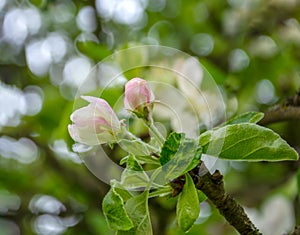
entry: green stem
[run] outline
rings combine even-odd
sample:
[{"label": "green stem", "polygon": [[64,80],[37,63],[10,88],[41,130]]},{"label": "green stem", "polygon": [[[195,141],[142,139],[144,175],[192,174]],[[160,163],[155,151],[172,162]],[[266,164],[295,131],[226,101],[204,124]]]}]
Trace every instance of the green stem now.
[{"label": "green stem", "polygon": [[161,147],[164,144],[165,140],[164,138],[156,127],[155,128],[154,122],[151,116],[152,115],[148,115],[150,116],[149,121],[145,121],[145,123],[148,127],[150,131],[153,136],[157,141],[160,145]]},{"label": "green stem", "polygon": [[123,129],[125,129],[125,133],[129,138],[139,142],[140,143],[144,145],[149,149],[152,151],[154,151],[156,153],[160,152],[160,150],[153,146],[143,141],[139,138],[133,134],[125,128]]},{"label": "green stem", "polygon": [[158,196],[163,196],[161,195],[165,196],[170,194],[170,196],[172,192],[172,188],[169,186],[165,186],[163,187],[158,189],[154,191],[149,193],[149,198],[157,197]]}]

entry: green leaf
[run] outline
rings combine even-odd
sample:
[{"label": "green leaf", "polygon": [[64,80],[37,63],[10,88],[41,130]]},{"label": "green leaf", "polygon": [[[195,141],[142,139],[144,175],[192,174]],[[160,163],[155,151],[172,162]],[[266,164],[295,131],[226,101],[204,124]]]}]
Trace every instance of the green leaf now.
[{"label": "green leaf", "polygon": [[119,196],[123,199],[123,204],[125,204],[129,199],[133,197],[133,195],[129,192],[131,191],[126,190],[122,184],[121,186],[121,183],[119,181],[115,180],[111,180],[110,185],[111,183],[111,187],[113,187],[116,193],[120,195]]},{"label": "green leaf", "polygon": [[172,187],[169,185],[167,185],[165,186],[154,190],[149,193],[149,198],[158,197],[156,196],[163,197],[169,195],[173,194],[172,193]]},{"label": "green leaf", "polygon": [[184,134],[171,133],[163,145],[161,155],[160,160],[162,164],[161,170],[156,177],[155,182],[160,185],[164,185],[174,179],[180,176],[189,171],[199,164],[202,152],[202,148],[199,144],[197,140],[192,139],[188,138],[185,138]]},{"label": "green leaf", "polygon": [[182,230],[186,232],[191,228],[198,217],[200,212],[200,207],[198,198],[198,194],[193,181],[190,175],[186,173],[186,181],[182,191],[179,196],[176,210],[177,220],[179,226]]},{"label": "green leaf", "polygon": [[149,150],[145,144],[141,141],[135,140],[131,140],[123,139],[118,142],[121,148],[125,150],[127,152],[137,156],[149,156],[151,151]]},{"label": "green leaf", "polygon": [[147,187],[147,186],[149,182],[149,178],[147,174],[145,172],[142,167],[133,155],[129,155],[126,162],[126,169],[122,172],[121,181],[121,185],[127,189],[133,189],[141,187]]},{"label": "green leaf", "polygon": [[112,187],[106,195],[103,200],[102,206],[103,212],[107,221],[107,222],[111,229],[118,230],[128,230],[134,227],[132,220],[129,217],[125,209],[124,203],[122,198],[116,191],[113,187]]},{"label": "green leaf", "polygon": [[179,148],[181,140],[184,139],[185,135],[182,133],[180,133],[172,132],[168,137],[165,142],[162,148],[162,150],[160,156],[160,161],[161,165],[164,165],[172,159],[177,152]]},{"label": "green leaf", "polygon": [[128,231],[118,231],[117,235],[152,235],[152,228],[149,214],[148,205],[148,201],[149,191],[144,191],[144,192],[135,197],[129,199],[125,205],[126,210],[127,212],[134,224],[134,228]]},{"label": "green leaf", "polygon": [[200,143],[203,148],[203,153],[229,160],[252,161],[270,161],[293,160],[298,160],[298,155],[295,150],[288,145],[286,141],[281,138],[278,134],[267,128],[251,123],[241,123],[237,124],[229,125],[216,129],[208,131],[200,135]]},{"label": "green leaf", "polygon": [[[187,168],[186,168],[184,173],[189,171],[195,168],[199,163],[201,159],[202,153],[202,147],[199,145],[195,146],[196,148],[194,156],[192,160],[188,166]],[[196,140],[192,140],[193,142],[198,144]]]},{"label": "green leaf", "polygon": [[207,197],[201,190],[197,190],[198,197],[199,203],[200,203],[204,202],[207,198]]},{"label": "green leaf", "polygon": [[126,170],[137,171],[139,172],[144,170],[143,169],[142,167],[136,159],[134,155],[132,155],[132,154],[128,156],[126,163]]},{"label": "green leaf", "polygon": [[120,231],[117,231],[116,235],[137,235],[135,231],[134,230],[126,231],[118,230]]},{"label": "green leaf", "polygon": [[158,158],[151,156],[135,156],[138,162],[140,162],[142,164],[148,163],[149,164],[159,165],[160,166],[159,158]]},{"label": "green leaf", "polygon": [[124,157],[120,160],[119,164],[122,165],[126,163],[128,158],[129,158],[129,155]]},{"label": "green leaf", "polygon": [[260,112],[248,112],[241,114],[234,117],[228,120],[224,125],[238,124],[241,123],[256,123],[260,121],[264,116],[264,114]]}]

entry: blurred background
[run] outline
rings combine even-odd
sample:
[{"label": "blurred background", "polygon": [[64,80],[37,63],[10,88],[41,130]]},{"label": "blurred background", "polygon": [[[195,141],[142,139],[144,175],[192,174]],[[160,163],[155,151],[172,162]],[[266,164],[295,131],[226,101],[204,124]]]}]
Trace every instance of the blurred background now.
[{"label": "blurred background", "polygon": [[[36,234],[43,235],[78,234],[101,235],[114,234],[107,226],[101,211],[101,202],[109,186],[100,181],[89,171],[79,155],[71,149],[74,142],[70,139],[67,129],[78,89],[95,64],[118,50],[143,45],[161,45],[175,48],[196,57],[212,76],[221,91],[225,101],[227,117],[246,111],[264,111],[276,104],[296,94],[300,87],[300,23],[300,0],[231,0],[227,1],[139,0],[0,0],[0,235]],[[222,162],[218,165],[225,177],[226,189],[244,206],[256,225],[266,234],[275,235],[290,231],[296,223],[300,224],[299,199],[296,173],[300,162],[274,163],[238,163]],[[174,198],[158,198],[150,201],[151,216],[155,234],[184,234],[176,227]],[[208,202],[203,202],[197,223],[188,234],[226,235],[237,234]],[[298,120],[269,125],[298,150],[300,145],[300,125]],[[111,104],[121,95],[123,87],[112,88],[106,96]],[[139,73],[134,71],[123,75],[126,80]],[[118,151],[111,151],[111,157],[118,159]],[[125,63],[138,59],[134,58],[121,58]],[[114,66],[105,69],[114,71]],[[140,130],[139,135],[145,134]]]}]

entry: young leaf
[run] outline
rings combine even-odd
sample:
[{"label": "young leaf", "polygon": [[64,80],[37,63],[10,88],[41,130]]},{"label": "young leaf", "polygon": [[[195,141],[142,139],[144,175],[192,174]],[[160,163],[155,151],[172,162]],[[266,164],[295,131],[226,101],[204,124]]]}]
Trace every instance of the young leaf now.
[{"label": "young leaf", "polygon": [[115,180],[111,180],[111,182],[110,182],[112,189],[113,187],[115,191],[123,200],[123,204],[125,204],[129,199],[133,197],[133,195],[129,192],[131,191],[126,190],[124,186],[122,185],[121,184],[119,181]]},{"label": "young leaf", "polygon": [[126,162],[126,168],[127,170],[138,171],[143,171],[143,168],[142,167],[136,159],[134,155],[129,155]]},{"label": "young leaf", "polygon": [[[187,172],[195,168],[199,163],[201,159],[202,153],[202,147],[199,145],[197,145],[194,157],[186,169],[185,172]],[[194,142],[198,144],[196,140],[193,140]]]},{"label": "young leaf", "polygon": [[126,160],[126,168],[123,172],[121,178],[121,185],[125,187],[127,189],[132,189],[142,187],[146,187],[148,184],[149,180],[148,176],[144,171],[142,167],[133,155],[129,155]]},{"label": "young leaf", "polygon": [[135,140],[131,140],[123,139],[118,142],[121,148],[125,150],[125,151],[134,155],[141,156],[148,156],[150,155],[150,151],[145,144],[144,145],[141,141]]},{"label": "young leaf", "polygon": [[216,129],[208,131],[200,135],[200,143],[203,148],[203,153],[229,160],[252,161],[270,161],[293,160],[298,160],[298,155],[295,150],[288,145],[286,141],[281,138],[278,134],[267,128],[251,123],[241,123],[239,124],[235,124],[229,125]]},{"label": "young leaf", "polygon": [[162,165],[161,172],[157,176],[155,180],[157,184],[164,185],[174,179],[194,168],[199,163],[202,153],[202,149],[197,140],[186,138],[185,139],[184,134],[171,133],[163,146],[162,151],[160,155],[162,159],[161,160]]},{"label": "young leaf", "polygon": [[129,155],[126,156],[122,158],[121,159],[119,163],[121,165],[125,164],[126,163],[128,158],[129,158]]},{"label": "young leaf", "polygon": [[241,114],[234,117],[228,120],[224,125],[229,125],[243,123],[256,123],[260,121],[264,116],[264,114],[260,112],[248,112]]},{"label": "young leaf", "polygon": [[163,197],[169,195],[173,194],[172,193],[172,187],[169,185],[167,185],[165,186],[154,190],[149,193],[149,198],[158,197],[156,196]]},{"label": "young leaf", "polygon": [[152,235],[152,228],[149,214],[148,205],[148,201],[149,191],[144,191],[144,192],[135,197],[129,199],[125,205],[125,207],[127,212],[134,224],[134,228],[133,228],[128,231],[118,231],[117,235]]},{"label": "young leaf", "polygon": [[159,158],[151,156],[135,156],[135,157],[139,163],[140,162],[142,164],[146,164],[144,163],[158,165],[160,166]]},{"label": "young leaf", "polygon": [[195,221],[198,217],[200,212],[200,207],[198,198],[198,194],[193,181],[190,175],[186,173],[186,181],[182,191],[180,194],[178,199],[176,211],[177,219],[178,224],[181,229],[186,232],[192,227]]},{"label": "young leaf", "polygon": [[171,132],[163,146],[162,149],[160,156],[160,161],[161,165],[164,165],[172,159],[178,150],[182,139],[184,139],[185,135],[182,133]]},{"label": "young leaf", "polygon": [[207,197],[201,190],[197,190],[198,197],[199,203],[200,203],[204,202],[207,198]]},{"label": "young leaf", "polygon": [[114,188],[112,187],[106,195],[103,200],[102,206],[103,212],[107,221],[107,222],[111,229],[116,230],[128,230],[134,227],[132,220],[131,220],[126,212],[124,204],[122,197],[118,194]]}]

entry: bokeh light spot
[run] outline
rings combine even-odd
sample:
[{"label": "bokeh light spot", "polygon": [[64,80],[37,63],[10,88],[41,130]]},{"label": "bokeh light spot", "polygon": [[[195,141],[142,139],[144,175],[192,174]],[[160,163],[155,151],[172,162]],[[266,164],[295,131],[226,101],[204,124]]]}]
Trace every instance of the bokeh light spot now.
[{"label": "bokeh light spot", "polygon": [[26,101],[22,93],[19,89],[5,85],[0,82],[0,130],[2,126],[17,126],[20,122],[21,116],[26,114]]},{"label": "bokeh light spot", "polygon": [[83,7],[79,12],[76,19],[77,26],[83,31],[89,32],[93,32],[96,30],[97,26],[97,24],[95,12],[94,8],[90,6],[86,6],[88,7]]},{"label": "bokeh light spot", "polygon": [[36,75],[37,76],[44,76],[47,74],[52,61],[50,49],[48,45],[44,43],[44,40],[37,40],[39,41],[35,41],[31,42],[27,45],[25,50],[27,63],[32,73]]},{"label": "bokeh light spot", "polygon": [[9,220],[4,219],[0,219],[0,223],[1,233],[7,235],[20,235],[21,233],[20,234],[20,229],[17,224]]},{"label": "bokeh light spot", "polygon": [[42,107],[43,103],[43,98],[44,94],[42,89],[40,87],[36,86],[29,86],[24,89],[24,94],[26,102],[26,108],[27,106],[26,114],[30,116],[37,115],[35,114],[39,113]]},{"label": "bokeh light spot", "polygon": [[[12,194],[6,190],[0,190],[0,215],[7,214],[17,211],[20,207],[21,203],[21,200],[19,196],[14,194]],[[0,227],[1,229],[1,225]]]},{"label": "bokeh light spot", "polygon": [[22,45],[25,41],[28,35],[33,35],[38,32],[40,28],[42,23],[40,14],[38,10],[34,8],[23,8],[25,9],[17,8],[13,8],[6,13],[4,18],[3,25],[3,35],[5,40],[10,43],[18,46]]},{"label": "bokeh light spot", "polygon": [[229,69],[234,72],[238,72],[244,69],[249,66],[250,60],[248,56],[244,50],[238,49],[236,49],[232,51],[231,52],[229,55]]},{"label": "bokeh light spot", "polygon": [[144,17],[144,10],[147,6],[147,2],[146,1],[136,0],[122,0],[118,1],[114,0],[97,0],[96,3],[96,7],[98,12],[101,17],[107,20],[111,19],[118,23],[128,25],[138,24]]},{"label": "bokeh light spot", "polygon": [[55,63],[61,62],[67,52],[67,46],[68,48],[66,37],[63,35],[59,33],[50,33],[47,37],[44,42],[43,47],[45,50],[50,52],[51,58]]},{"label": "bokeh light spot", "polygon": [[92,64],[90,60],[84,57],[75,57],[73,58],[72,58],[66,62],[65,67],[63,73],[64,78],[64,82],[70,85],[78,87],[86,78],[90,71],[92,67]]},{"label": "bokeh light spot", "polygon": [[274,103],[277,99],[277,98],[275,94],[275,89],[273,85],[270,80],[264,79],[262,80],[260,80],[256,85],[256,99],[258,103],[263,104],[270,104]]},{"label": "bokeh light spot", "polygon": [[33,141],[27,138],[21,138],[18,140],[12,138],[7,136],[3,136],[1,137],[0,138],[0,155],[5,158],[10,159],[14,159],[21,163],[25,164],[29,164],[36,160],[38,157],[38,149],[37,147]]},{"label": "bokeh light spot", "polygon": [[202,34],[197,34],[193,36],[191,40],[190,49],[197,55],[201,56],[205,56],[209,55],[212,51],[214,47],[214,41],[212,36],[208,34],[204,34],[200,33]]},{"label": "bokeh light spot", "polygon": [[36,218],[34,222],[34,228],[35,232],[39,235],[58,235],[62,234],[66,231],[67,227],[63,224],[62,220],[57,216],[56,216],[45,214],[46,215],[41,215]]},{"label": "bokeh light spot", "polygon": [[31,212],[35,214],[42,213],[46,213],[58,215],[59,214],[62,212],[66,211],[66,209],[64,205],[58,200],[55,197],[47,195],[35,195],[31,200],[29,204],[29,208]]},{"label": "bokeh light spot", "polygon": [[272,38],[268,36],[262,35],[252,40],[252,41],[249,46],[249,52],[252,56],[257,57],[265,58],[269,58],[276,54],[278,50],[277,44],[275,42]]},{"label": "bokeh light spot", "polygon": [[117,6],[115,10],[115,21],[119,23],[128,25],[135,24],[142,20],[144,11],[140,2],[136,0],[122,0]]}]

